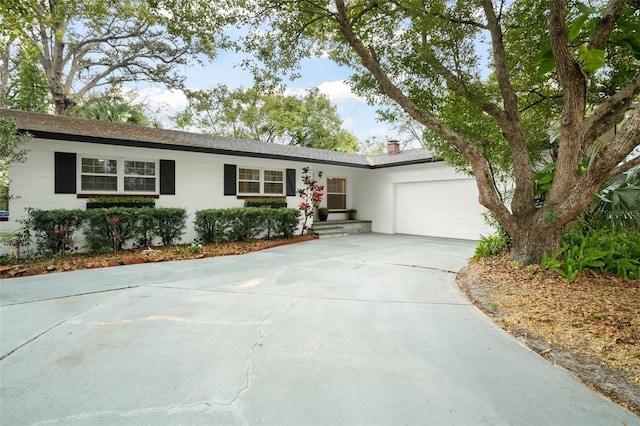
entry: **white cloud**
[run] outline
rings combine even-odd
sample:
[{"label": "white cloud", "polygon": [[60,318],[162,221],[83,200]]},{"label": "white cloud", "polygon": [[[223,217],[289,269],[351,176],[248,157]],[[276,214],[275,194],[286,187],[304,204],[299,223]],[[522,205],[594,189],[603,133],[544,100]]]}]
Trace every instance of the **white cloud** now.
[{"label": "white cloud", "polygon": [[360,102],[365,102],[365,100],[352,92],[351,89],[345,80],[339,80],[335,81],[326,81],[321,83],[317,88],[330,99],[332,103],[338,103],[351,101]]},{"label": "white cloud", "polygon": [[138,95],[135,100],[144,103],[152,110],[156,110],[171,113],[175,113],[183,109],[187,106],[187,99],[183,92],[179,90],[153,87],[138,89]]},{"label": "white cloud", "polygon": [[377,127],[379,128],[374,128],[370,130],[368,132],[370,136],[377,137],[384,137],[389,135],[392,134],[393,130],[391,128],[387,127]]}]

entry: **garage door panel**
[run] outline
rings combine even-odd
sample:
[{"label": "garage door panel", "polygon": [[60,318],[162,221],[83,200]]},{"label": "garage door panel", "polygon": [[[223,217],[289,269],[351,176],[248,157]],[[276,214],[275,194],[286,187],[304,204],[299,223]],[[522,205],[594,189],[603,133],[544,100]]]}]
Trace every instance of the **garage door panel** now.
[{"label": "garage door panel", "polygon": [[478,194],[474,179],[400,183],[396,187],[396,233],[469,239],[478,239],[481,234],[487,234],[492,231],[484,222],[482,215],[484,209],[478,202]]}]

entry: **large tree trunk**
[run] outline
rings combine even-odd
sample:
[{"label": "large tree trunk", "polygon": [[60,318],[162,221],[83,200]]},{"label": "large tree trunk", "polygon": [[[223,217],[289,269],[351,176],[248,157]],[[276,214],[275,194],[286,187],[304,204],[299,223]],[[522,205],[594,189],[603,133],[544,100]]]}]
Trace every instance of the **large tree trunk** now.
[{"label": "large tree trunk", "polygon": [[69,116],[71,109],[76,103],[65,97],[55,99],[55,115]]},{"label": "large tree trunk", "polygon": [[515,262],[522,265],[538,264],[542,259],[544,254],[551,255],[561,247],[562,242],[563,228],[557,226],[551,222],[545,221],[541,224],[538,222],[531,221],[531,223],[520,227],[520,231],[511,236],[513,241],[510,253],[510,259]]}]

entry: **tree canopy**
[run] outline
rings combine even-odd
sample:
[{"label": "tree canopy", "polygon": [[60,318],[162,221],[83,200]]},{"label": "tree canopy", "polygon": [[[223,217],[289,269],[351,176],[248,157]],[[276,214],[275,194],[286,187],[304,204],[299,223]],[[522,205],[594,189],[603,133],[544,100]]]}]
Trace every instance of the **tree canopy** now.
[{"label": "tree canopy", "polygon": [[[527,0],[493,2],[489,0],[442,1],[310,0],[292,2],[287,0],[240,0],[240,7],[252,9],[243,22],[252,28],[243,43],[257,58],[254,69],[260,78],[278,77],[298,69],[301,57],[326,56],[355,70],[350,82],[355,92],[372,100],[386,102],[390,107],[383,115],[393,121],[403,115],[423,126],[425,142],[449,162],[475,175],[482,205],[488,208],[513,239],[512,259],[524,264],[538,262],[544,253],[553,253],[560,245],[563,229],[589,205],[599,187],[610,177],[640,164],[640,158],[624,161],[640,140],[640,117],[638,97],[640,90],[640,12],[635,1],[618,0],[581,2]],[[535,173],[553,161],[554,174],[542,198]],[[501,175],[513,179],[513,195],[508,203],[498,190],[496,179]],[[616,131],[608,140],[604,135],[615,127]]]},{"label": "tree canopy", "polygon": [[132,124],[143,126],[149,126],[154,124],[149,116],[150,112],[144,104],[135,102],[134,99],[137,95],[136,91],[125,92],[121,86],[114,86],[98,94],[94,94],[85,101],[82,101],[71,109],[70,115],[90,119]]},{"label": "tree canopy", "polygon": [[173,119],[180,128],[195,127],[202,132],[223,136],[294,145],[351,152],[358,150],[357,140],[352,134],[341,128],[342,121],[338,115],[336,107],[316,88],[308,90],[301,96],[283,94],[283,91],[267,94],[261,92],[255,88],[231,90],[223,84],[209,90],[186,90],[189,103],[188,107]]},{"label": "tree canopy", "polygon": [[[143,0],[108,2],[100,0],[5,0],[0,11],[0,44],[3,60],[0,94],[4,100],[11,92],[10,87],[18,84],[12,77],[22,78],[19,73],[11,72],[12,67],[19,71],[21,64],[16,58],[25,52],[35,52],[40,69],[46,77],[47,86],[56,114],[67,115],[76,102],[95,88],[116,83],[146,81],[163,84],[172,87],[180,87],[184,79],[181,67],[200,60],[200,55],[212,56],[218,43],[223,43],[216,15],[206,11],[207,4],[193,5],[185,0],[148,2]],[[189,27],[191,32],[179,32],[183,25]],[[180,24],[176,24],[175,16],[180,16]]]}]

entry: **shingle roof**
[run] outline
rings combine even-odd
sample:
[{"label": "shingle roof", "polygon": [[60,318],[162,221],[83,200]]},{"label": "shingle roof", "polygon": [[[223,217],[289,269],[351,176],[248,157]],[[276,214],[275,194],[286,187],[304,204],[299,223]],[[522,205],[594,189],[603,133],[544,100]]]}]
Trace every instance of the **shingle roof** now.
[{"label": "shingle roof", "polygon": [[205,152],[227,155],[309,161],[316,163],[340,165],[353,167],[368,168],[390,167],[411,164],[425,163],[433,161],[431,153],[427,150],[421,149],[409,150],[394,154],[367,155],[326,150],[232,138],[139,126],[133,125],[12,110],[0,109],[0,116],[15,118],[18,129],[32,133],[35,137],[128,146],[139,146],[173,150]]}]

